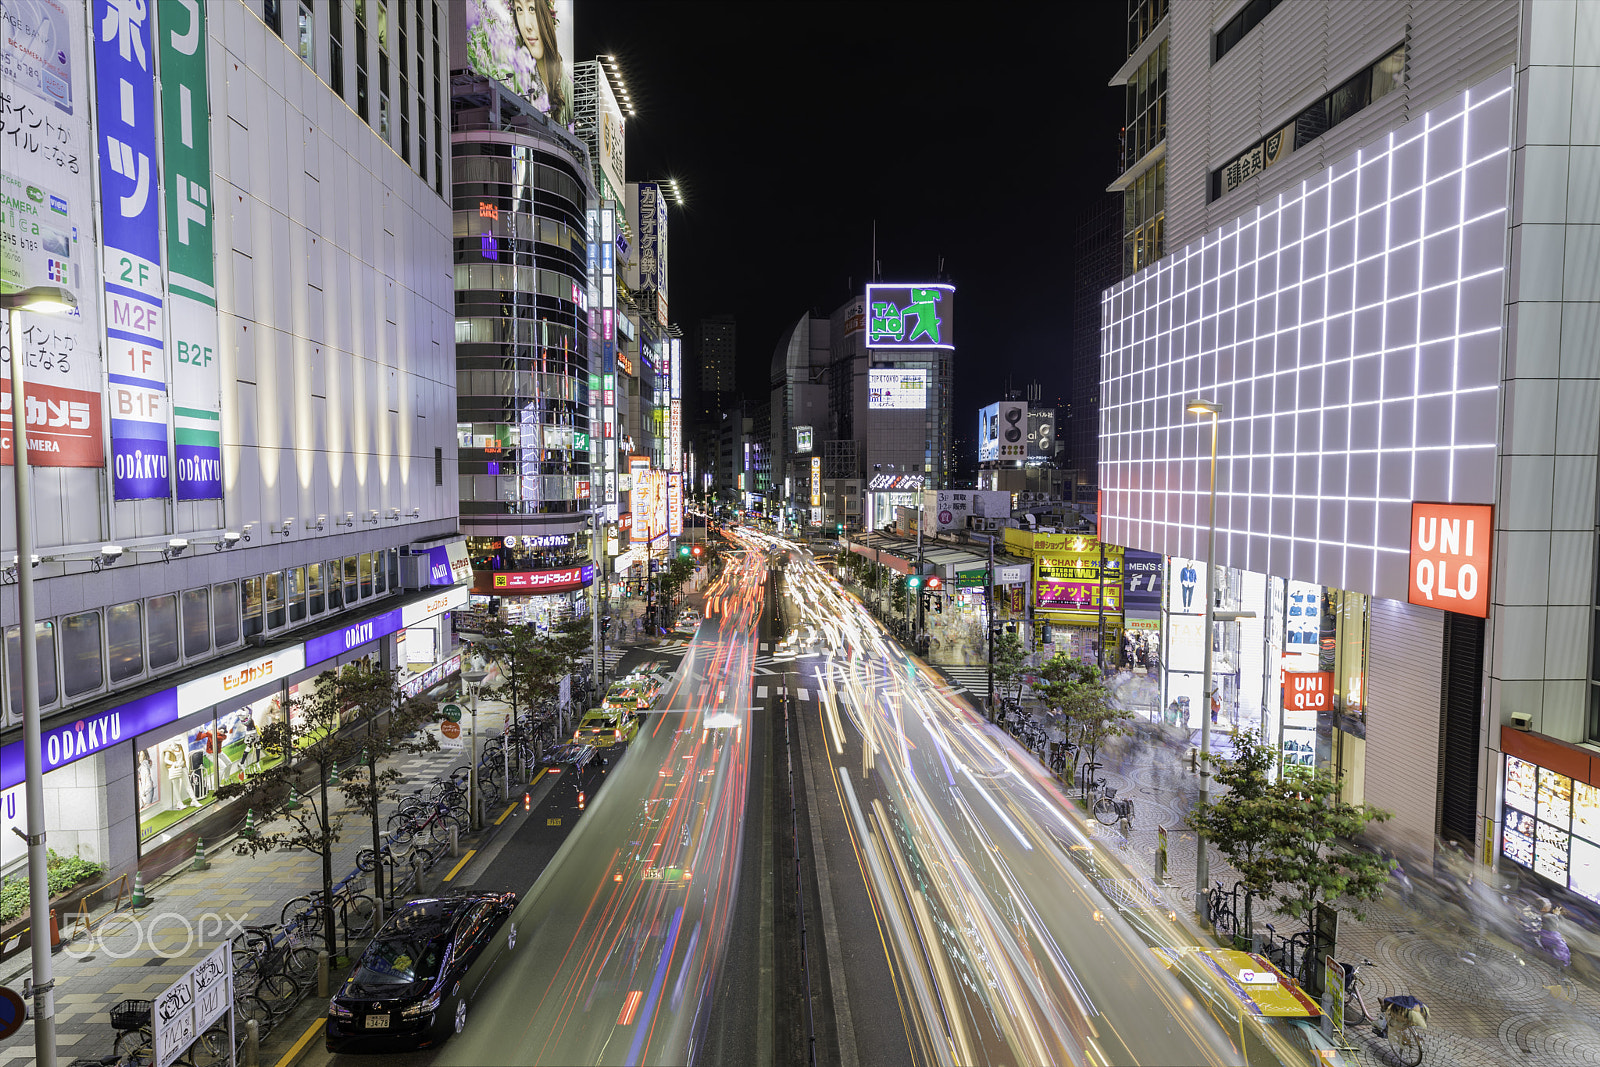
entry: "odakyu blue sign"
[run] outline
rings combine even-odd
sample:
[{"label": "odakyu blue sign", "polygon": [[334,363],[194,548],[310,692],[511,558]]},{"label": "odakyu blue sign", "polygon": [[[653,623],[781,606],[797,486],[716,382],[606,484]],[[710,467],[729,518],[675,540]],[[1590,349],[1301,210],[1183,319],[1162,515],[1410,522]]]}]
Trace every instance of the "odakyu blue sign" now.
[{"label": "odakyu blue sign", "polygon": [[397,632],[403,625],[402,609],[394,609],[379,616],[346,626],[332,633],[308,640],[305,644],[305,661],[307,665],[313,665],[346,653],[381,637]]},{"label": "odakyu blue sign", "polygon": [[[172,688],[42,731],[43,772],[47,773],[113,745],[174,721],[178,718],[177,690]],[[25,757],[22,740],[0,747],[0,790],[9,789],[25,780]]]}]

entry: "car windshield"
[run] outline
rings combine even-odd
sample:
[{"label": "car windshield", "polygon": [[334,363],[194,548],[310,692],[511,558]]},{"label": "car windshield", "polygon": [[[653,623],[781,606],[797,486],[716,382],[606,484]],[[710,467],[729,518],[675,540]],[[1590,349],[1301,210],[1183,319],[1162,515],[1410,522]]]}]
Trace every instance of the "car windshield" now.
[{"label": "car windshield", "polygon": [[422,982],[430,982],[437,977],[444,954],[445,944],[444,938],[424,941],[402,938],[375,941],[368,947],[352,980],[356,986],[368,989],[398,989]]}]

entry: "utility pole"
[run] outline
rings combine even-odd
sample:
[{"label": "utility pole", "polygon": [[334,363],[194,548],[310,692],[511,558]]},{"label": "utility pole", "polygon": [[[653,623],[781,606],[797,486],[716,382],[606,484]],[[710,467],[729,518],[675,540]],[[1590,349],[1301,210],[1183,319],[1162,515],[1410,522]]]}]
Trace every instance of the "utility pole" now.
[{"label": "utility pole", "polygon": [[[926,582],[919,582],[916,610],[916,625],[913,637],[914,648],[920,650],[921,638],[925,624],[925,613],[922,606],[924,602]],[[923,539],[923,526],[925,514],[925,506],[919,502],[918,514],[917,541],[917,573],[920,579],[923,574],[924,566]]]},{"label": "utility pole", "polygon": [[988,541],[988,564],[986,572],[985,593],[988,672],[988,708],[991,719],[994,714],[994,696],[993,649],[995,625],[993,605],[994,537],[992,531]]},{"label": "utility pole", "polygon": [[1103,675],[1105,668],[1105,580],[1106,558],[1104,541],[1100,539],[1097,524],[1096,537],[1099,548],[1099,564],[1097,574],[1097,585],[1096,594],[1098,605],[1097,651],[1097,665]]},{"label": "utility pole", "polygon": [[603,660],[603,635],[602,616],[606,608],[605,565],[606,556],[600,511],[597,507],[591,513],[591,556],[595,566],[594,587],[595,593],[592,626],[592,674],[593,684],[597,692],[601,682],[601,672]]}]

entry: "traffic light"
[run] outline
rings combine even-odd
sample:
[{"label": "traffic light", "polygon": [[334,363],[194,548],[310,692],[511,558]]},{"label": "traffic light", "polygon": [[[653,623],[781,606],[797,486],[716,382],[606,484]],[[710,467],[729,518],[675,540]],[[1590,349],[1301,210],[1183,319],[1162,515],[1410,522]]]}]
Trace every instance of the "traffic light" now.
[{"label": "traffic light", "polygon": [[908,588],[914,592],[920,587],[921,581],[921,577],[913,575],[908,577],[907,580]]},{"label": "traffic light", "polygon": [[936,614],[942,613],[943,596],[934,597],[934,609]]},{"label": "traffic light", "polygon": [[691,553],[693,557],[697,558],[701,556],[703,552],[702,545],[696,544],[692,546]]},{"label": "traffic light", "polygon": [[928,576],[926,583],[928,590],[933,591],[937,591],[942,589],[942,579],[937,576]]},{"label": "traffic light", "polygon": [[688,557],[690,554],[690,546],[686,545],[679,545],[678,554],[681,557]]},{"label": "traffic light", "polygon": [[844,523],[840,521],[837,525],[839,535],[842,535],[844,531]]}]

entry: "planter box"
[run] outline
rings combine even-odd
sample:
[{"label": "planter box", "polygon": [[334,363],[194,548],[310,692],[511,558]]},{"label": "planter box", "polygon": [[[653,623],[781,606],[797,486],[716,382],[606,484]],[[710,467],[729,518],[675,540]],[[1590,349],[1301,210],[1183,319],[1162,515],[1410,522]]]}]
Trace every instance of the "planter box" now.
[{"label": "planter box", "polygon": [[[83,900],[110,884],[113,880],[98,879],[75,886],[50,899],[50,909],[56,912],[59,929],[64,935],[70,920],[70,913],[76,910]],[[31,947],[33,932],[28,929],[31,917],[26,914],[0,927],[0,960],[5,960]]]}]

